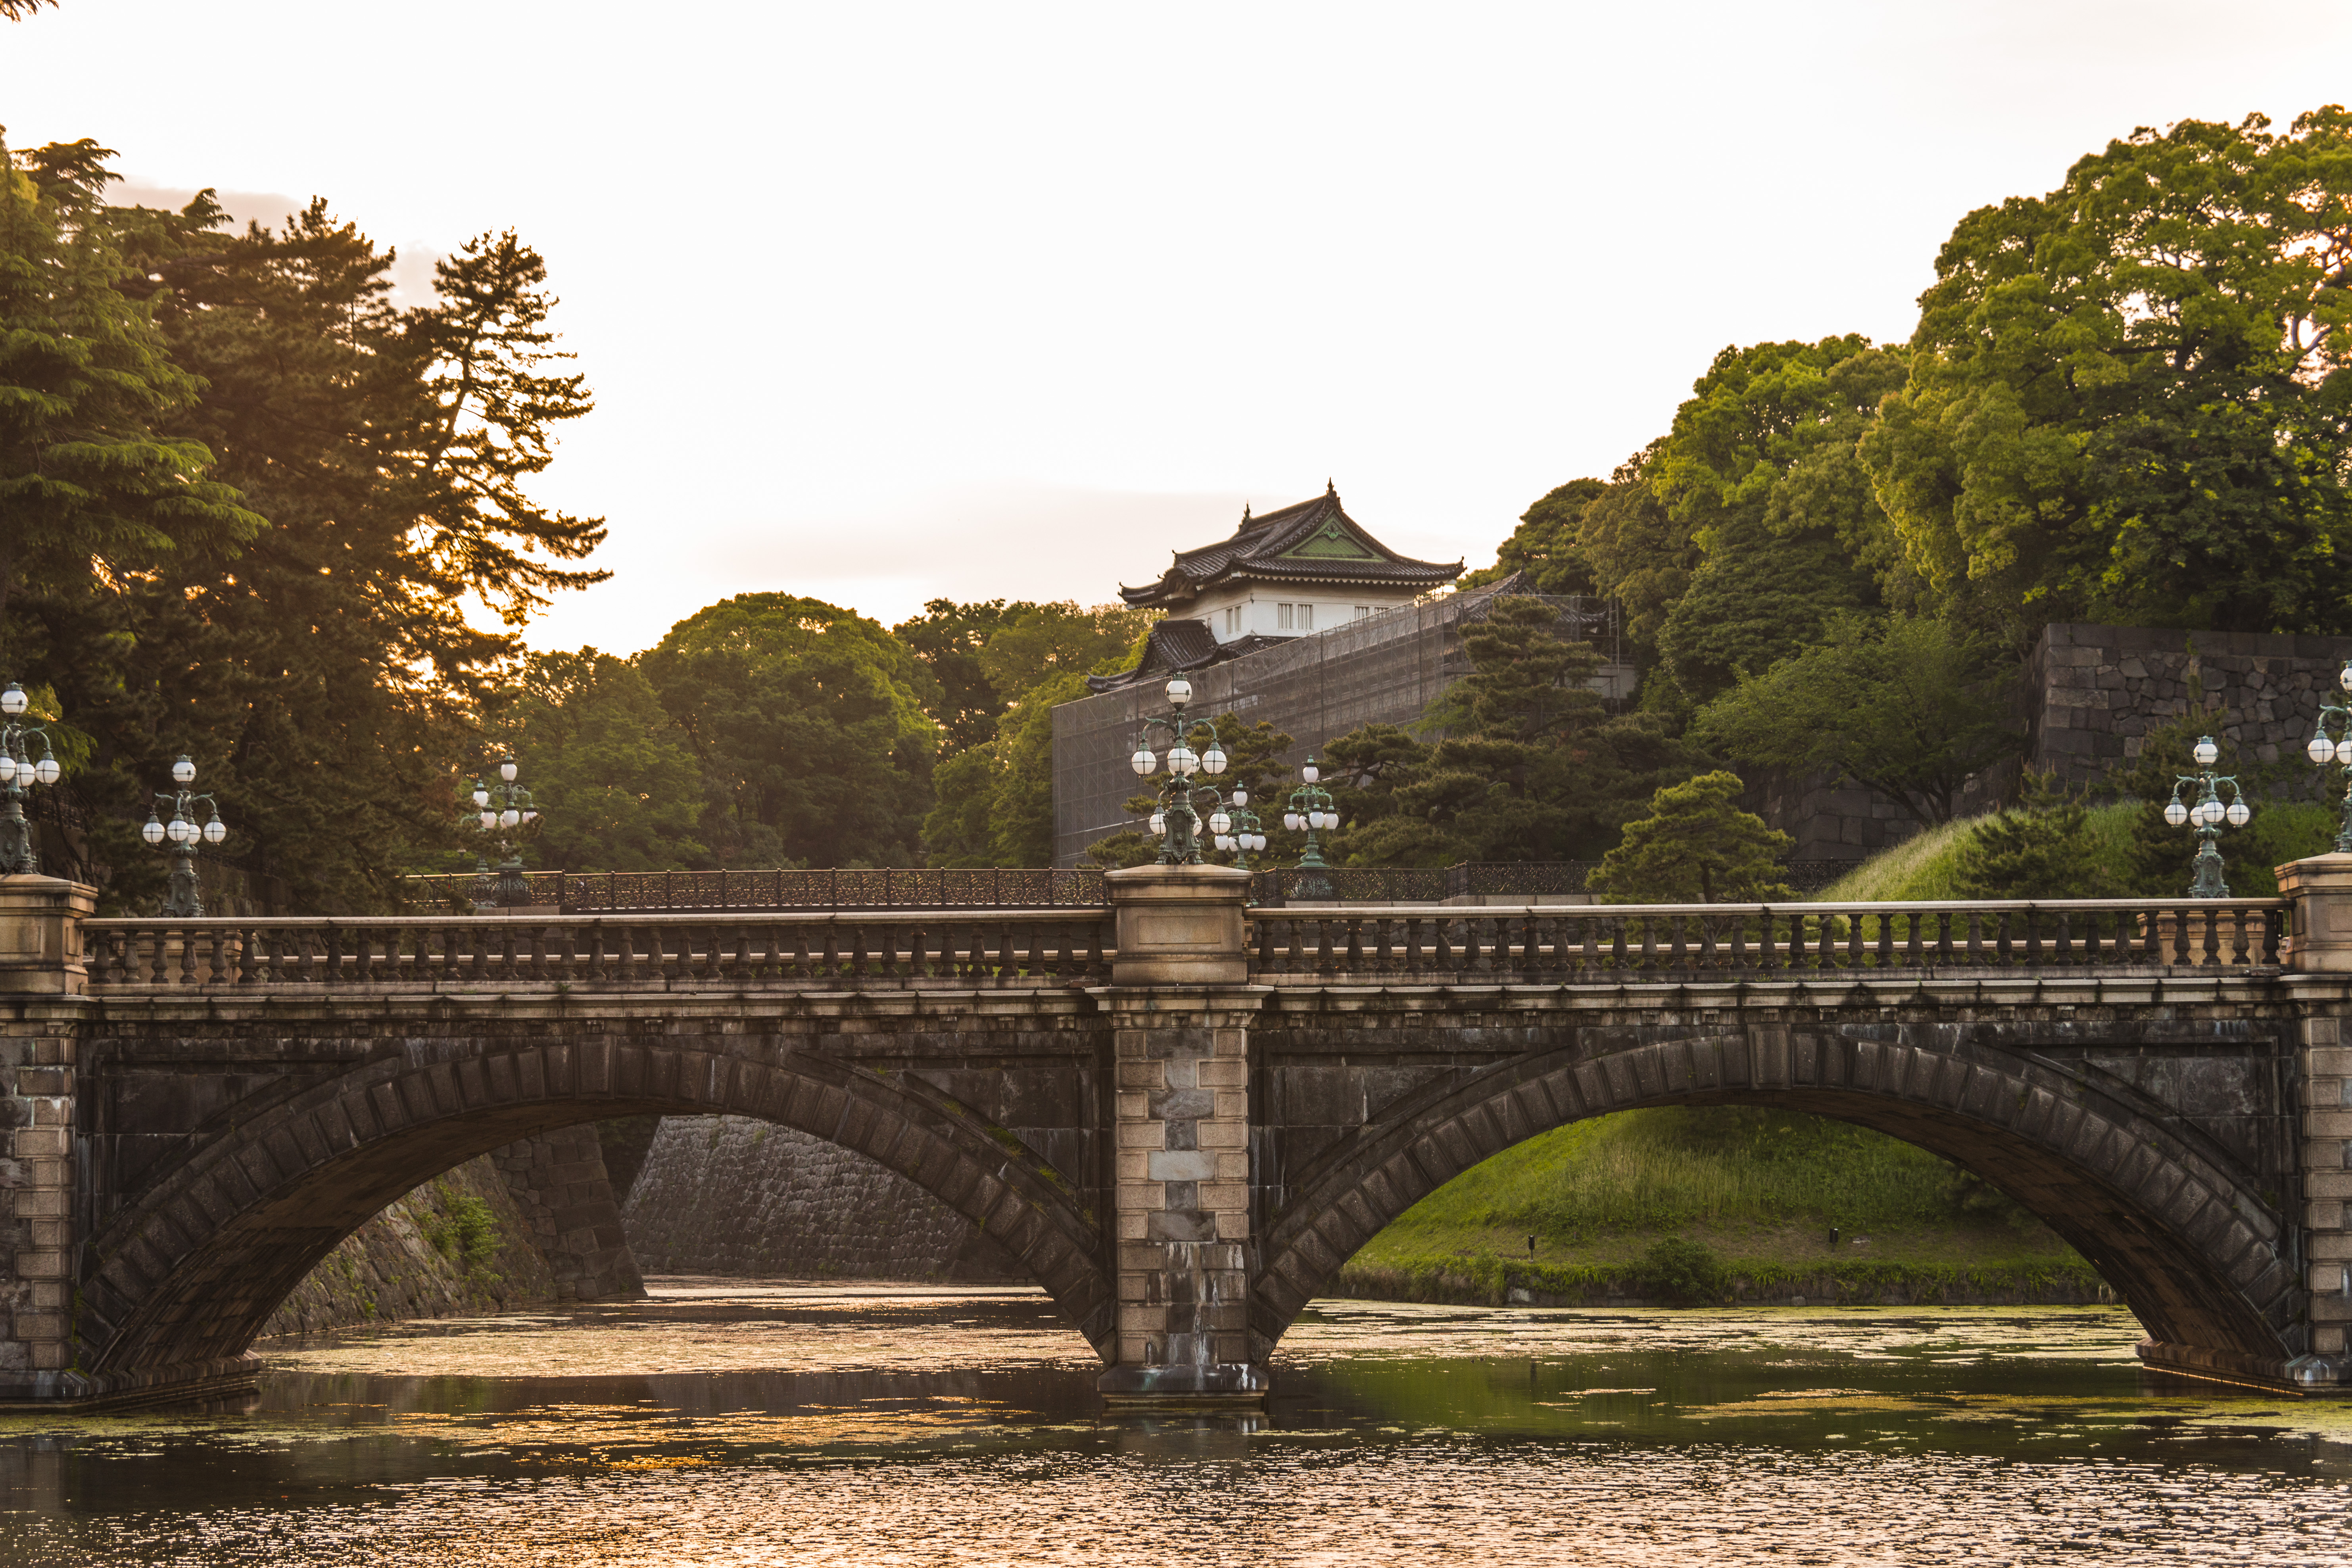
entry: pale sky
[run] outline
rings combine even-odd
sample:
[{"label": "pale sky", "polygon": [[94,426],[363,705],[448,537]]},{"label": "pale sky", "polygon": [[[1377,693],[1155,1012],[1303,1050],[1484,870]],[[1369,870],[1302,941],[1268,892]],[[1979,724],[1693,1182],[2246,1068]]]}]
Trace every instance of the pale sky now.
[{"label": "pale sky", "polygon": [[706,602],[752,589],[807,593],[895,622],[932,596],[1105,599],[1260,510],[1337,485],[1353,517],[1410,554],[1483,564],[1528,504],[1556,483],[1608,469],[1653,436],[1723,345],[1854,331],[1900,340],[1953,222],[1973,206],[2055,186],[2071,161],[2140,124],[2296,111],[2352,96],[2352,8],[2336,0],[1969,0],[1969,4],[1349,5],[638,5],[413,1],[393,12],[307,1],[70,0],[0,31],[0,119],[13,145],[92,136],[147,190],[220,186],[257,215],[316,194],[413,261],[509,226],[549,258],[562,330],[597,391],[598,412],[570,428],[541,498],[611,521],[610,584],[562,601],[530,629],[535,646],[636,650]]}]

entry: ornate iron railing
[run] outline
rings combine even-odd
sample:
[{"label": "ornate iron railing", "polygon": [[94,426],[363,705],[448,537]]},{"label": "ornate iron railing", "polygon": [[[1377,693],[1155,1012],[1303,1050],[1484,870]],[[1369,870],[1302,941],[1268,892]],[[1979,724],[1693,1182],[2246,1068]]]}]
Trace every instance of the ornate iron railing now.
[{"label": "ornate iron railing", "polygon": [[2277,966],[2287,919],[2284,900],[2185,899],[1753,906],[1546,906],[1487,912],[1452,907],[1359,910],[1339,906],[1252,910],[1249,930],[1254,980],[1276,984],[1458,982],[1551,984],[1619,983],[1646,976],[1707,974],[2202,967],[2264,968]]},{"label": "ornate iron railing", "polygon": [[[1038,909],[1098,908],[1108,901],[1100,868],[882,868],[614,872],[526,871],[523,903],[573,914],[858,910]],[[496,872],[403,878],[404,902],[411,909],[466,912],[488,900]]]},{"label": "ornate iron railing", "polygon": [[149,920],[93,920],[84,924],[91,984],[101,991],[187,991],[337,985],[459,991],[480,985],[542,984],[617,989],[718,984],[825,990],[1065,986],[1108,982],[1112,926],[1107,911],[1007,910],[889,915],[568,917],[476,917]]}]

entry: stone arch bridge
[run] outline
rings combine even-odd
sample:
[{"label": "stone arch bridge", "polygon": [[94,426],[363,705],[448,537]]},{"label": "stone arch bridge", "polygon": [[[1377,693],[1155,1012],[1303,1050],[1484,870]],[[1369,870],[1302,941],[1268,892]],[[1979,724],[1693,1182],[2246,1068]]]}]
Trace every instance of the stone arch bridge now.
[{"label": "stone arch bridge", "polygon": [[252,1337],[314,1262],[392,1197],[478,1152],[574,1123],[645,1112],[743,1114],[774,1121],[871,1156],[972,1220],[1022,1261],[1104,1359],[1107,1399],[1197,1405],[1260,1399],[1284,1329],[1365,1240],[1433,1187],[1506,1146],[1567,1121],[1627,1107],[1732,1100],[1804,1109],[1887,1131],[1976,1171],[2024,1204],[2091,1259],[2146,1326],[2151,1366],[2316,1393],[2352,1384],[2344,1336],[2352,1314],[2352,855],[2284,868],[2283,900],[1760,907],[1244,908],[1245,878],[1212,867],[1114,872],[1108,908],[865,914],[168,921],[90,919],[90,889],[42,878],[0,879],[0,1402],[86,1406],[177,1398],[250,1382]]}]

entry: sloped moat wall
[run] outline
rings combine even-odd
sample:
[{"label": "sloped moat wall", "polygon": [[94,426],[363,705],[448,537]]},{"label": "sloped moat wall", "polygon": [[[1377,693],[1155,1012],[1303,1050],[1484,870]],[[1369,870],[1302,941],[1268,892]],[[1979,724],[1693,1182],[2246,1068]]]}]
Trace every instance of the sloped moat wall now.
[{"label": "sloped moat wall", "polygon": [[314,1268],[264,1327],[263,1335],[322,1331],[373,1322],[507,1310],[551,1301],[640,1299],[646,1292],[623,1238],[614,1194],[602,1157],[603,1128],[583,1123],[502,1146],[414,1189],[366,1221]]},{"label": "sloped moat wall", "polygon": [[782,1126],[751,1118],[709,1116],[663,1119],[621,1212],[624,1231],[639,1266],[648,1273],[1026,1283],[1030,1277],[1000,1246],[922,1189],[864,1156]]}]

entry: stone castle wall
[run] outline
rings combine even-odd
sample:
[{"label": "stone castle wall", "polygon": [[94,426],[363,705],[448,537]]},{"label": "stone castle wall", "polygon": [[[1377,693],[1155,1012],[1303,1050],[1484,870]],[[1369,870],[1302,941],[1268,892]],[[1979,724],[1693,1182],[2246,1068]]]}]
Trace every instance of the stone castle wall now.
[{"label": "stone castle wall", "polygon": [[2029,756],[2072,784],[2095,784],[2110,769],[2136,760],[2147,732],[2190,710],[2192,686],[2213,716],[2213,733],[2236,743],[2243,760],[2261,763],[2287,762],[2316,781],[2320,773],[2301,757],[2322,705],[2345,702],[2337,674],[2352,650],[2352,637],[2235,634],[2063,624],[2047,627],[2029,665]]},{"label": "stone castle wall", "polygon": [[864,1156],[785,1127],[743,1116],[664,1118],[622,1211],[624,1230],[639,1266],[648,1273],[1027,1283],[1030,1277],[1006,1252],[929,1194]]}]

